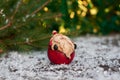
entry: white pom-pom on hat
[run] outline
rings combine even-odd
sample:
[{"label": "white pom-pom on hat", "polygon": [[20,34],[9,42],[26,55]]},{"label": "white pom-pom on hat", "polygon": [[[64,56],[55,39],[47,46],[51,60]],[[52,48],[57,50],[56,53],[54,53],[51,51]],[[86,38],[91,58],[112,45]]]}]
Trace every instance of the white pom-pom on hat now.
[{"label": "white pom-pom on hat", "polygon": [[53,35],[57,34],[57,32],[58,31],[54,30],[52,32]]}]

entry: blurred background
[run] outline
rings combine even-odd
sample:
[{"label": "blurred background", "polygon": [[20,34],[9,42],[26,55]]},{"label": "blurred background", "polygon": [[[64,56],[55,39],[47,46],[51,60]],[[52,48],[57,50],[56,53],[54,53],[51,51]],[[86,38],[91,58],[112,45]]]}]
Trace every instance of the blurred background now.
[{"label": "blurred background", "polygon": [[99,36],[99,35],[103,35],[116,34],[120,33],[120,0],[0,0],[0,53],[7,51],[23,51],[38,50],[47,49],[47,47],[49,40],[51,36],[51,31],[56,30],[60,33],[67,35],[70,37],[77,37],[82,35],[91,34]]}]

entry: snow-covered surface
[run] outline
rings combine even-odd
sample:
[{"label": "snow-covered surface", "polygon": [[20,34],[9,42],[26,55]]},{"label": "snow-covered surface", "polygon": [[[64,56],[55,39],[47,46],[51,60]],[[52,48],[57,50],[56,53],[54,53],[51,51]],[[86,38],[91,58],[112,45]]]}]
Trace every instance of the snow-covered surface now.
[{"label": "snow-covered surface", "polygon": [[120,35],[115,35],[117,36],[101,37],[81,37],[74,39],[77,45],[76,54],[74,59],[71,64],[67,65],[64,64],[60,65],[56,65],[50,64],[50,63],[47,57],[47,51],[36,52],[32,52],[28,54],[25,54],[17,52],[9,52],[7,55],[0,58],[0,80],[120,80]]}]

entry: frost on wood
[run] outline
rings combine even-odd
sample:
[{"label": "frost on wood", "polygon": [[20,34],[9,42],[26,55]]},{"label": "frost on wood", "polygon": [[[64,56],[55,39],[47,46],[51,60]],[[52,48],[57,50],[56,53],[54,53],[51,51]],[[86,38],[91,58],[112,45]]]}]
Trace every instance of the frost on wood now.
[{"label": "frost on wood", "polygon": [[76,51],[76,55],[73,61],[70,65],[63,65],[65,64],[59,65],[54,65],[50,63],[47,57],[47,51],[39,52],[31,52],[30,54],[26,54],[15,52],[11,52],[1,58],[0,59],[0,80],[119,80],[120,78],[120,37],[118,34],[117,36],[111,37],[84,37],[78,38],[74,40],[78,47],[77,47]]}]

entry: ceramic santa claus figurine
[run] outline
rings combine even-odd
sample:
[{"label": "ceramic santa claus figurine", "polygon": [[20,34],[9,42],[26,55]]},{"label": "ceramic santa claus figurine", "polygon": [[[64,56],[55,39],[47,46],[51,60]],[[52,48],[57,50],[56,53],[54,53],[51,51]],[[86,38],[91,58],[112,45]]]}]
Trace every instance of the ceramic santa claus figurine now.
[{"label": "ceramic santa claus figurine", "polygon": [[51,62],[51,63],[58,64],[67,64],[71,63],[71,62],[73,59],[75,55],[76,44],[70,40],[71,39],[66,36],[58,33],[56,33],[58,32],[54,30],[52,33],[53,35],[50,40],[49,42],[48,49],[48,57]]}]

